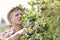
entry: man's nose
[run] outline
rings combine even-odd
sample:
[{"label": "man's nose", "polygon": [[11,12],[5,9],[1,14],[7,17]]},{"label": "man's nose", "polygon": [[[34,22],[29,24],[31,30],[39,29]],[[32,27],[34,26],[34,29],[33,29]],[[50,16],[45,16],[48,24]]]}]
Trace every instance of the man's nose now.
[{"label": "man's nose", "polygon": [[20,19],[22,16],[23,15],[19,15]]}]

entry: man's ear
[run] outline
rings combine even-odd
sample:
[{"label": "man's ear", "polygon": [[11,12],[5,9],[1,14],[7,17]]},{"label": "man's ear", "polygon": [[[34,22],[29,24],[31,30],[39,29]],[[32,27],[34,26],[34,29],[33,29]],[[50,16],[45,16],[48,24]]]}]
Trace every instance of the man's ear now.
[{"label": "man's ear", "polygon": [[12,19],[10,17],[9,21],[12,25]]}]

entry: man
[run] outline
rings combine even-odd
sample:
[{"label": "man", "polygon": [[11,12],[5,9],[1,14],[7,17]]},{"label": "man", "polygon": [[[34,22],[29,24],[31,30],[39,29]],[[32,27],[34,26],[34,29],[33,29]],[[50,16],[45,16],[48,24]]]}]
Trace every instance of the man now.
[{"label": "man", "polygon": [[11,29],[3,33],[1,37],[2,37],[2,40],[18,40],[19,37],[22,36],[25,30],[25,28],[23,28],[21,20],[23,15],[23,9],[19,7],[14,7],[16,8],[11,9],[7,15],[7,18],[10,23],[11,23],[12,27]]}]

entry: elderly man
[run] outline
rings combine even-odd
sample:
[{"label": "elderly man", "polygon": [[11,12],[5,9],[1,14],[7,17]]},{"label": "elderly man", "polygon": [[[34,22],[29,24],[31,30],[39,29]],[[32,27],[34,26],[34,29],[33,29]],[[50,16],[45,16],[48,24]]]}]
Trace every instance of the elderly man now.
[{"label": "elderly man", "polygon": [[7,15],[7,18],[10,23],[11,23],[12,27],[11,29],[3,33],[2,34],[1,38],[2,36],[2,40],[18,40],[19,37],[23,35],[25,31],[24,32],[25,29],[22,25],[22,24],[21,20],[23,15],[23,11],[22,8],[18,7],[13,7],[15,8],[11,9]]}]

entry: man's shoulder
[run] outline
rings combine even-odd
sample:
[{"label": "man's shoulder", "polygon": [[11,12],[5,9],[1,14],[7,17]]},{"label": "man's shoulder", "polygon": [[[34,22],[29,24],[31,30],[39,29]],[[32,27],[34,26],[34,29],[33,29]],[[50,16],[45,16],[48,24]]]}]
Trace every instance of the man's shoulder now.
[{"label": "man's shoulder", "polygon": [[6,38],[13,34],[13,30],[9,29],[5,31],[1,34],[2,37],[6,37]]},{"label": "man's shoulder", "polygon": [[3,32],[2,33],[2,34],[6,34],[12,30],[8,29]]}]

